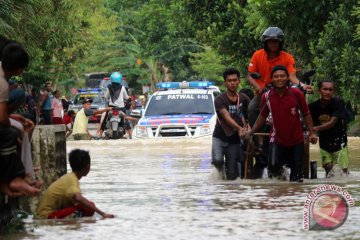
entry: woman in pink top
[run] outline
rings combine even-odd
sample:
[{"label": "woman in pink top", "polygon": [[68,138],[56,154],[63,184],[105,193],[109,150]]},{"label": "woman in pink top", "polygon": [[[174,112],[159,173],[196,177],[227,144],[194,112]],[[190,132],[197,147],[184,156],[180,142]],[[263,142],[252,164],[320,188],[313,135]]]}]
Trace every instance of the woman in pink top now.
[{"label": "woman in pink top", "polygon": [[60,97],[60,93],[57,89],[55,92],[54,90],[54,98],[53,98],[51,107],[52,111],[52,123],[55,124],[63,124],[63,108],[61,99],[58,98]]}]

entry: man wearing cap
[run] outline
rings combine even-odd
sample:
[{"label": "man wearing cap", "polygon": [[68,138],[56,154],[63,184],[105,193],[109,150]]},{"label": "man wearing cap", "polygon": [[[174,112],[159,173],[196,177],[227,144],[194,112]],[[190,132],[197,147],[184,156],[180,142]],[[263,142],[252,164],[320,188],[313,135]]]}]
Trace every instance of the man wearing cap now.
[{"label": "man wearing cap", "polygon": [[91,109],[92,99],[87,98],[89,99],[84,99],[82,103],[83,107],[77,114],[75,118],[73,129],[73,132],[74,140],[88,140],[92,139],[92,137],[88,130],[88,117],[92,115],[95,115],[100,114],[104,112],[112,110],[111,106],[100,110],[93,110]]}]

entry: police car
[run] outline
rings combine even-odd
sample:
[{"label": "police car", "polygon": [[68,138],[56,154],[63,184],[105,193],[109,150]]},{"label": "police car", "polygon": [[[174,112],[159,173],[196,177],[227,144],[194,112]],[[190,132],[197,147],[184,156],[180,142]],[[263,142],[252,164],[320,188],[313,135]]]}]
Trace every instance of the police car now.
[{"label": "police car", "polygon": [[192,138],[211,136],[215,126],[216,120],[216,114],[214,104],[215,97],[220,94],[219,88],[214,86],[212,82],[204,81],[199,81],[195,82],[165,82],[155,85],[159,90],[152,95],[148,102],[143,115],[134,129],[133,134],[133,138],[181,138],[185,137]]},{"label": "police car", "polygon": [[[89,98],[93,100],[92,104],[91,105],[91,109],[96,110],[102,109],[105,108],[107,103],[104,97],[103,91],[99,88],[89,88],[87,89],[78,89],[72,104],[69,106],[69,110],[73,110],[76,113],[80,110],[82,109],[82,101],[85,99]],[[89,118],[89,122],[96,123],[100,122],[101,116],[101,114],[100,114],[96,116],[92,116]]]}]

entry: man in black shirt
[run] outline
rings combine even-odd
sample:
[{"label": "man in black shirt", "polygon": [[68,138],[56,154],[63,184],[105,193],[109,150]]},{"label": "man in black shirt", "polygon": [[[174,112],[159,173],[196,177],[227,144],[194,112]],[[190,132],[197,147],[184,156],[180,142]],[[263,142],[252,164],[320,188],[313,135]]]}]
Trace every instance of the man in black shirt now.
[{"label": "man in black shirt", "polygon": [[339,98],[333,97],[334,91],[334,82],[329,80],[323,80],[318,83],[318,90],[320,95],[320,99],[308,105],[309,106],[314,123],[314,131],[318,133],[319,137],[320,153],[323,166],[326,172],[326,176],[330,177],[334,165],[338,164],[342,169],[344,174],[348,174],[348,152],[346,127],[345,103]]},{"label": "man in black shirt", "polygon": [[215,107],[217,115],[217,122],[213,133],[212,146],[212,164],[221,172],[224,164],[224,156],[225,158],[225,169],[226,179],[233,180],[239,176],[239,167],[238,163],[242,162],[243,158],[243,145],[240,136],[246,132],[246,120],[247,107],[250,100],[245,94],[237,92],[240,81],[240,74],[238,70],[233,68],[228,68],[223,74],[225,84],[227,91],[219,96],[215,99]]}]

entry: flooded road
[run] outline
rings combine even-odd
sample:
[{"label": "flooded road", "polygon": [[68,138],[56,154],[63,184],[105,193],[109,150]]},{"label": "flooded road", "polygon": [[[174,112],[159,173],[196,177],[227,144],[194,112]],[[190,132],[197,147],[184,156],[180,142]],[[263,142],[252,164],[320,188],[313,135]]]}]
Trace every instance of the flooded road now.
[{"label": "flooded road", "polygon": [[[320,184],[336,184],[346,189],[355,201],[360,200],[360,138],[351,138],[349,143],[350,155],[350,176],[343,179],[323,179],[324,174],[320,167],[317,180],[305,180],[303,184],[283,182],[272,180],[247,180],[225,181],[219,180],[218,175],[211,165],[211,140],[140,140],[90,141],[67,142],[67,151],[77,148],[89,150],[92,160],[91,172],[80,181],[83,194],[105,212],[115,214],[117,218],[101,220],[98,215],[94,218],[70,221],[30,221],[29,225],[37,224],[33,231],[26,234],[7,236],[12,239],[155,239],[264,239],[360,239],[360,231],[358,225],[360,221],[360,210],[358,206],[350,207],[347,221],[338,229],[331,231],[303,231],[303,209],[306,196]],[[311,146],[311,159],[318,159],[318,148]]]}]

